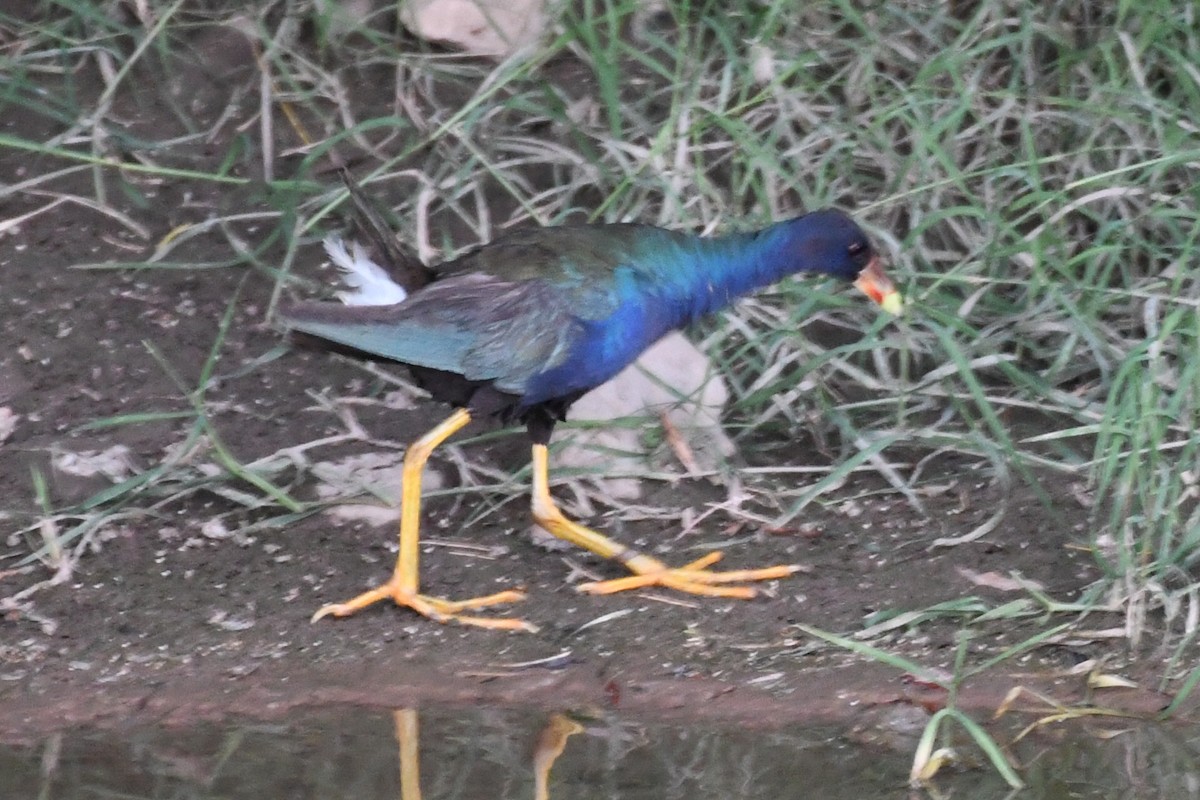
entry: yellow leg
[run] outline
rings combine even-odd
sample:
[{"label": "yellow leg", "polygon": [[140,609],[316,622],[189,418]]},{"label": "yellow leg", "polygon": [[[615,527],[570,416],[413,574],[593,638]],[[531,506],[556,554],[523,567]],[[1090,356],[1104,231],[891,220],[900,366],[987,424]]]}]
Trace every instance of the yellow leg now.
[{"label": "yellow leg", "polygon": [[722,553],[718,550],[680,568],[670,568],[657,559],[623,546],[606,536],[568,519],[558,508],[549,493],[548,466],[548,453],[545,445],[535,444],[532,450],[533,477],[532,502],[533,515],[538,524],[555,536],[606,558],[621,561],[634,575],[609,581],[581,584],[579,591],[595,594],[607,594],[651,586],[660,586],[698,595],[748,599],[756,595],[755,589],[742,586],[720,586],[716,584],[777,579],[793,574],[800,568],[791,564],[757,569],[720,572],[708,571],[708,567],[720,560]]},{"label": "yellow leg", "polygon": [[535,749],[533,761],[535,785],[534,800],[550,800],[549,785],[550,772],[555,762],[564,750],[569,737],[583,731],[583,726],[562,714],[554,714],[539,736]]},{"label": "yellow leg", "polygon": [[421,800],[419,761],[419,725],[418,712],[414,709],[396,709],[393,713],[399,760],[400,796],[402,800]]},{"label": "yellow leg", "polygon": [[331,615],[337,617],[348,616],[381,600],[390,599],[398,605],[407,607],[438,622],[453,622],[495,629],[535,631],[535,626],[519,619],[499,619],[464,615],[460,612],[524,599],[524,593],[512,590],[461,601],[450,601],[418,594],[418,580],[421,477],[425,464],[435,448],[471,421],[470,411],[458,409],[455,413],[411,445],[405,456],[402,475],[399,551],[393,574],[389,581],[344,603],[325,605],[314,614],[312,621]]}]

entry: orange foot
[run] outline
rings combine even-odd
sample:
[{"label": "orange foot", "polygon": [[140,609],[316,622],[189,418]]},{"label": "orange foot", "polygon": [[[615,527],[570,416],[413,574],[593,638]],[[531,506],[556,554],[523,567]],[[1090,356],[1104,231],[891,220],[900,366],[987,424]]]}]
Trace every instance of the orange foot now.
[{"label": "orange foot", "polygon": [[697,595],[743,599],[753,598],[757,593],[753,588],[741,586],[721,586],[717,584],[778,579],[786,577],[800,570],[797,565],[784,565],[756,569],[716,572],[705,569],[723,558],[721,551],[715,551],[682,567],[671,568],[655,559],[640,554],[625,563],[636,574],[623,578],[580,584],[579,591],[593,594],[609,594],[653,586],[659,586]]},{"label": "orange foot", "polygon": [[440,623],[452,622],[491,629],[537,631],[537,627],[521,619],[477,617],[460,613],[465,610],[472,610],[522,600],[526,596],[522,591],[509,590],[486,596],[458,601],[452,601],[420,594],[403,587],[395,580],[365,592],[344,603],[326,605],[317,611],[311,618],[312,623],[326,616],[345,617],[382,600],[391,599],[396,605],[409,608],[421,615]]}]

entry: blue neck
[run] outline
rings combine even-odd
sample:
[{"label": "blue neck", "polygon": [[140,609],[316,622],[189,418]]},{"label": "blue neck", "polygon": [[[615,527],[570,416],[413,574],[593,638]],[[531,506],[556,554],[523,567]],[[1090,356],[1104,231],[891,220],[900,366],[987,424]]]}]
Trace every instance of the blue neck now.
[{"label": "blue neck", "polygon": [[[701,317],[724,308],[742,296],[800,270],[827,271],[825,260],[797,257],[798,248],[811,243],[815,226],[792,219],[758,232],[707,238],[655,228],[630,226],[604,233],[617,233],[626,239],[618,260],[622,265],[613,274],[617,301],[615,311],[601,319],[582,322],[583,334],[567,359],[553,369],[532,377],[524,389],[523,403],[529,405],[593,387],[612,377],[662,336]],[[612,238],[588,244],[613,246]]]},{"label": "blue neck", "polygon": [[737,233],[711,238],[673,236],[673,247],[664,242],[656,243],[646,264],[655,284],[655,291],[672,328],[686,325],[698,318],[726,307],[743,296],[811,266],[798,263],[793,255],[796,228],[792,219],[757,232]]}]

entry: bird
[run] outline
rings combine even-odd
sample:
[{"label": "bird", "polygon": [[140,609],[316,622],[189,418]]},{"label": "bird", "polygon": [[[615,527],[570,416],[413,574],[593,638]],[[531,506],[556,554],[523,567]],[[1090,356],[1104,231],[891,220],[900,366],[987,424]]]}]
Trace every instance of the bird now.
[{"label": "bird", "polygon": [[[280,319],[285,329],[363,358],[402,363],[431,397],[453,407],[453,412],[407,448],[402,471],[399,553],[390,578],[345,602],[324,605],[311,618],[346,617],[385,599],[433,620],[504,630],[537,630],[535,625],[520,618],[466,613],[521,600],[525,593],[515,589],[463,600],[449,600],[420,593],[418,565],[422,469],[434,450],[475,418],[493,417],[503,424],[523,424],[531,444],[532,478],[531,509],[534,520],[552,535],[626,567],[629,576],[579,585],[578,590],[598,595],[655,586],[697,595],[747,599],[757,594],[747,583],[784,578],[799,569],[792,564],[723,572],[710,569],[723,555],[719,550],[676,568],[566,517],[549,491],[549,444],[553,430],[576,399],[616,375],[663,335],[726,307],[744,295],[794,274],[825,275],[853,284],[888,313],[900,314],[904,303],[865,232],[846,213],[835,209],[816,210],[755,230],[708,237],[634,222],[517,227],[451,260],[429,267],[394,239],[360,187],[344,172],[358,225],[365,230],[373,247],[346,246],[334,236],[324,246],[352,289],[341,294],[343,302],[299,301],[281,308]],[[404,276],[404,287],[392,280],[377,259]]]}]

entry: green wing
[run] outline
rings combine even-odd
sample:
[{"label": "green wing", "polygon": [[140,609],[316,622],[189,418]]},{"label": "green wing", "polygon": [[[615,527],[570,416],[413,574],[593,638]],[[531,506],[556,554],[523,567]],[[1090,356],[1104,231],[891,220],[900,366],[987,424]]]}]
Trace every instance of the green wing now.
[{"label": "green wing", "polygon": [[[571,294],[541,281],[505,281],[478,272],[437,280],[400,303],[388,306],[346,306],[333,303],[302,303],[285,310],[280,316],[288,327],[382,358],[461,374],[472,380],[493,381],[498,389],[521,394],[529,377],[561,364],[583,332],[583,322],[576,314]],[[593,299],[590,304],[594,310],[601,305]]]}]

